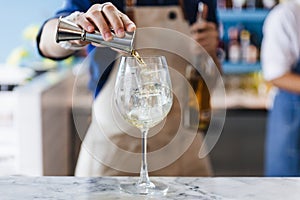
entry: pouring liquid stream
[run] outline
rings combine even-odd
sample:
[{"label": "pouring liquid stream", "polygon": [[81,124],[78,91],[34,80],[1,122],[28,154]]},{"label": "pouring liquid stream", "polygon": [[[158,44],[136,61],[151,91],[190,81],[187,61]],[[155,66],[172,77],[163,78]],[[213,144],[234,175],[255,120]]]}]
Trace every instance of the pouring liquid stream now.
[{"label": "pouring liquid stream", "polygon": [[146,63],[145,62],[136,50],[135,49],[131,51],[131,55],[135,58],[140,65],[145,66],[146,66]]}]

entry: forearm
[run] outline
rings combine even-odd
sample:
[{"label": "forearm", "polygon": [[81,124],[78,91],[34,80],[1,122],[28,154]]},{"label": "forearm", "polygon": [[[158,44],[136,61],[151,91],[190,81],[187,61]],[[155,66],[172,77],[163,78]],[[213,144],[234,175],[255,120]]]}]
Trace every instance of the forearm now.
[{"label": "forearm", "polygon": [[58,21],[58,19],[54,19],[50,20],[44,25],[41,36],[40,40],[39,47],[44,56],[52,58],[61,58],[66,57],[74,53],[74,50],[65,49],[60,46],[56,41],[56,28]]},{"label": "forearm", "polygon": [[218,32],[216,24],[211,22],[204,22],[206,21],[199,23],[197,22],[191,25],[190,29],[191,33],[193,39],[199,43],[207,52],[211,57],[215,63],[220,72],[222,71],[221,69],[221,65],[217,55],[217,48],[219,40]]},{"label": "forearm", "polygon": [[278,78],[272,80],[271,83],[275,86],[281,89],[283,89],[291,92],[300,94],[300,75],[293,73],[288,73]]}]

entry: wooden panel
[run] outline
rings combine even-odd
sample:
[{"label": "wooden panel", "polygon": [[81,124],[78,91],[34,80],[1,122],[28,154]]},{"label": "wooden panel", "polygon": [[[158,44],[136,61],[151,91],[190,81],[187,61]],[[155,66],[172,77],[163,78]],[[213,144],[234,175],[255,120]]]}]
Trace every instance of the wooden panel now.
[{"label": "wooden panel", "polygon": [[43,92],[42,97],[41,103],[42,107],[42,133],[43,155],[43,167],[44,175],[71,175],[73,167],[72,164],[72,158],[71,153],[72,153],[71,130],[70,126],[71,124],[70,114],[71,112],[71,103],[73,80],[72,76],[69,76],[47,90]]}]

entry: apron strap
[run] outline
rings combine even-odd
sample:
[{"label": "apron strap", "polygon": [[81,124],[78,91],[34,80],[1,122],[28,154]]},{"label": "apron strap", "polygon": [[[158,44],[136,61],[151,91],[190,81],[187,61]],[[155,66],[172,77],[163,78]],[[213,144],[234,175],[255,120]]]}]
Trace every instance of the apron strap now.
[{"label": "apron strap", "polygon": [[187,20],[188,19],[186,14],[184,4],[184,0],[178,0],[179,4],[179,6],[180,6],[185,20]]},{"label": "apron strap", "polygon": [[129,6],[130,7],[131,6],[135,6],[137,1],[138,0],[125,0],[125,4],[127,8]]},{"label": "apron strap", "polygon": [[124,0],[125,2],[125,14],[133,21],[135,21],[134,11],[133,8],[136,4],[137,0]]},{"label": "apron strap", "polygon": [[[134,13],[132,8],[135,6],[138,0],[123,0],[125,1],[126,9],[125,7],[126,14],[130,19],[134,21]],[[187,17],[184,6],[184,0],[178,0],[179,6],[180,6],[185,20],[187,20]]]}]

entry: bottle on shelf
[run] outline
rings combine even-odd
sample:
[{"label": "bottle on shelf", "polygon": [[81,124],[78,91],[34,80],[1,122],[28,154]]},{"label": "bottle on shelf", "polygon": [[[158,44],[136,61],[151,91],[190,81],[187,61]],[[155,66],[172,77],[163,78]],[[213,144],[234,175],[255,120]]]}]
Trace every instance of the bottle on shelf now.
[{"label": "bottle on shelf", "polygon": [[247,49],[247,51],[246,62],[251,64],[252,63],[256,63],[258,59],[258,50],[256,46],[252,44],[250,44]]},{"label": "bottle on shelf", "polygon": [[224,0],[218,0],[217,3],[217,8],[222,9],[226,9],[227,8],[227,4],[225,3],[228,1]]},{"label": "bottle on shelf", "polygon": [[277,5],[279,1],[277,0],[262,0],[263,6],[265,9],[271,9],[276,5]]},{"label": "bottle on shelf", "polygon": [[246,8],[249,9],[254,9],[252,10],[256,9],[256,0],[247,0],[246,3]]},{"label": "bottle on shelf", "polygon": [[241,58],[242,62],[247,62],[248,53],[248,49],[250,45],[250,32],[244,29],[240,33],[240,40],[241,54]]},{"label": "bottle on shelf", "polygon": [[246,3],[246,0],[232,0],[232,4],[234,9],[238,10],[242,10]]},{"label": "bottle on shelf", "polygon": [[238,40],[239,32],[238,28],[236,27],[230,27],[228,30],[229,39],[228,46],[228,60],[233,63],[236,63],[240,61],[240,44]]}]

